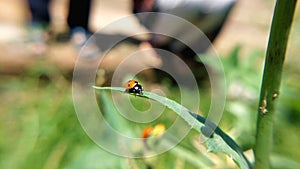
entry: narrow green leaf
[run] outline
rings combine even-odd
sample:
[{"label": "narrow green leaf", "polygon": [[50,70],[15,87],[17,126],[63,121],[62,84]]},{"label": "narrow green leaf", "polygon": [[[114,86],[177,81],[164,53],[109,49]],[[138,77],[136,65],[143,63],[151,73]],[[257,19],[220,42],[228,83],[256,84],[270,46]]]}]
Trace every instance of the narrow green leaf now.
[{"label": "narrow green leaf", "polygon": [[[241,169],[247,169],[252,167],[249,162],[238,145],[226,134],[218,127],[213,123],[207,120],[203,117],[197,114],[190,112],[188,109],[174,101],[162,96],[150,92],[144,91],[142,95],[136,95],[136,96],[150,99],[158,102],[164,105],[175,112],[181,117],[193,128],[205,136],[209,135],[213,128],[214,130],[215,128],[213,136],[207,139],[206,144],[208,151],[213,152],[222,152],[230,156]],[[111,90],[115,91],[124,92],[126,88],[116,87],[98,87],[94,86],[95,89],[102,90]]]},{"label": "narrow green leaf", "polygon": [[231,66],[237,68],[239,65],[240,67],[239,62],[239,58],[238,58],[240,50],[241,50],[241,45],[237,45],[233,50],[231,53],[230,58],[229,56],[228,60],[231,64]]},{"label": "narrow green leaf", "polygon": [[104,115],[106,119],[111,126],[117,130],[123,130],[124,132],[124,128],[126,131],[130,131],[126,120],[124,120],[124,118],[118,114],[118,112],[115,108],[111,100],[108,96],[107,94],[102,92],[102,93],[99,94],[100,99],[101,109],[103,112],[107,112]]}]

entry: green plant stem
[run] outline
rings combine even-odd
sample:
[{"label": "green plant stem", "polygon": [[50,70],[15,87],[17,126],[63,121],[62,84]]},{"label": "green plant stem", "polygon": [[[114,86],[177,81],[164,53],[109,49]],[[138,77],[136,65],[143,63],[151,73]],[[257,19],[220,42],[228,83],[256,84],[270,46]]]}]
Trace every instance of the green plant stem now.
[{"label": "green plant stem", "polygon": [[255,162],[255,169],[269,169],[269,158],[270,152],[272,148],[273,132],[273,123],[275,108],[275,102],[279,94],[279,91],[283,67],[288,39],[291,26],[297,1],[298,0],[277,0],[273,16],[268,46],[267,49],[264,69],[261,89],[258,112],[257,126],[256,139],[256,143],[254,148]]}]

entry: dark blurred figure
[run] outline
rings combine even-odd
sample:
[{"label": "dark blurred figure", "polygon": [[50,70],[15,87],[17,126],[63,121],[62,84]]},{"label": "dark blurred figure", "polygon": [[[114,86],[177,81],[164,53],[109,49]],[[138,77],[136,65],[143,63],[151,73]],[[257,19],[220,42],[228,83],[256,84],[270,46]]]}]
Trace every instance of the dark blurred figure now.
[{"label": "dark blurred figure", "polygon": [[[80,50],[91,34],[89,28],[89,20],[91,5],[91,0],[70,0],[69,5],[69,9],[68,18],[67,22],[70,30],[71,41],[76,48],[76,49]],[[35,49],[36,54],[40,54],[45,51],[46,46],[47,36],[45,36],[45,32],[51,21],[51,18],[49,12],[49,6],[50,0],[28,0],[30,9],[32,16],[29,32],[29,41],[31,41]]]},{"label": "dark blurred figure", "polygon": [[[133,0],[133,13],[150,12],[158,12],[170,14],[175,15],[182,18],[186,20],[200,29],[208,38],[212,42],[214,41],[221,29],[230,11],[234,5],[237,0]],[[205,45],[201,47],[201,51],[205,51],[209,47],[206,43],[204,39],[196,32],[192,32],[185,23],[181,22],[172,23],[162,16],[158,15],[145,14],[138,18],[141,24],[151,31],[164,32],[169,32],[167,33],[185,40],[189,42],[188,46],[194,47],[194,44],[201,45]],[[156,47],[168,48],[172,51],[180,51],[185,50],[186,46],[177,44],[177,40],[167,37],[160,35],[153,35],[150,41],[151,44]]]},{"label": "dark blurred figure", "polygon": [[[153,47],[167,50],[181,57],[192,70],[199,73],[199,68],[204,66],[197,62],[195,62],[195,54],[204,53],[211,45],[219,33],[229,13],[236,2],[236,0],[133,0],[133,13],[152,12],[157,12],[171,14],[184,19],[199,28],[205,35],[191,29],[189,25],[183,22],[171,21],[170,18],[160,15],[156,15],[153,13],[143,13],[143,15],[137,15],[139,22],[147,28],[151,32],[166,32],[173,37],[166,36],[159,34],[152,34],[150,40],[141,44],[143,46],[147,46],[145,43]],[[163,64],[173,64],[177,69],[180,69],[172,60],[162,57]],[[177,38],[184,40],[187,44],[181,43]],[[185,74],[179,70],[178,70],[178,74]],[[191,49],[197,49],[194,51]]]}]

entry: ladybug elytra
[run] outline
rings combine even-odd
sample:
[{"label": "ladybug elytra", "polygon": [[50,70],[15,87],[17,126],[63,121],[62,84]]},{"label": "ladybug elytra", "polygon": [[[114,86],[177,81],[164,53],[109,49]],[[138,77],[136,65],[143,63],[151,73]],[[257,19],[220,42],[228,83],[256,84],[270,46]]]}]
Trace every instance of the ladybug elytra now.
[{"label": "ladybug elytra", "polygon": [[143,93],[143,87],[137,82],[139,81],[133,80],[129,80],[129,81],[125,83],[124,87],[126,88],[125,92],[131,93],[134,94],[138,94],[142,95]]}]

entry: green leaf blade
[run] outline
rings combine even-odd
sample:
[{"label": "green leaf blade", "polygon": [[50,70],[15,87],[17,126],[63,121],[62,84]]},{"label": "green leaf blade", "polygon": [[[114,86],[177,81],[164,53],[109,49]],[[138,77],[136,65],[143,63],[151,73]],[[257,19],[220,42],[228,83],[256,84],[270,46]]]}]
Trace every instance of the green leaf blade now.
[{"label": "green leaf blade", "polygon": [[[209,152],[222,152],[226,154],[231,157],[238,166],[242,169],[247,169],[251,168],[251,165],[247,159],[238,145],[225,133],[221,129],[211,122],[207,120],[203,117],[197,114],[191,112],[183,106],[172,100],[154,93],[150,92],[144,91],[142,96],[138,94],[134,96],[150,99],[158,102],[164,105],[175,112],[189,124],[193,128],[203,135],[207,135],[201,131],[201,127],[207,127],[206,125],[211,128],[216,130],[212,138],[207,138],[206,142],[205,142]],[[100,87],[94,86],[95,89],[100,90],[110,90],[114,91],[125,92],[125,88],[117,87]]]}]

